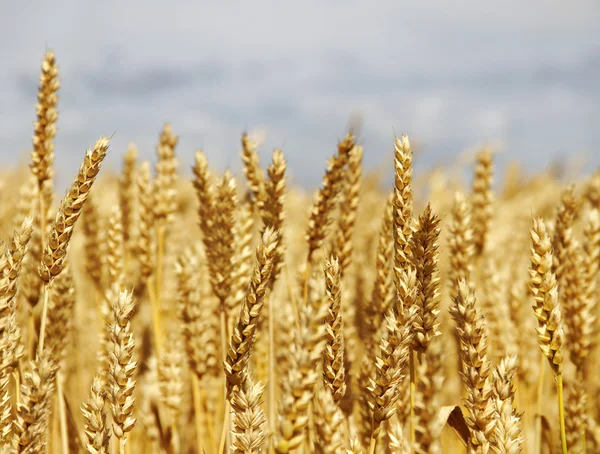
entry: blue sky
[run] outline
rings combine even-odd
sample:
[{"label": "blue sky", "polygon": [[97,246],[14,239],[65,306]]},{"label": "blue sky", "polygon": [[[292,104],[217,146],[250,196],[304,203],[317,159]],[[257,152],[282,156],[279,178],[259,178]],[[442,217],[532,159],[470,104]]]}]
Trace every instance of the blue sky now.
[{"label": "blue sky", "polygon": [[236,1],[95,1],[56,0],[45,2],[0,0],[0,141],[0,163],[9,165],[23,159],[30,146],[40,62],[46,48],[53,48],[61,69],[60,111],[56,161],[59,175],[70,180],[85,150],[100,134],[114,135],[108,166],[116,169],[129,140],[138,144],[142,158],[152,159],[161,125],[168,120],[181,138],[178,152],[184,169],[192,165],[194,148],[203,147],[215,167],[239,169],[239,135],[244,129],[264,131],[266,139],[261,155],[266,163],[273,147],[283,147],[297,182],[316,185],[338,138],[342,136],[350,116],[358,113],[364,119],[361,134],[368,169],[389,160],[394,132],[407,134],[420,149],[419,165],[452,162],[462,151],[491,140],[503,150],[502,160],[519,158],[529,170],[544,168],[554,157],[588,156],[590,165],[600,165],[597,148],[600,143],[600,3],[595,0],[564,2],[551,0],[509,1],[324,1],[285,2],[272,0]]}]

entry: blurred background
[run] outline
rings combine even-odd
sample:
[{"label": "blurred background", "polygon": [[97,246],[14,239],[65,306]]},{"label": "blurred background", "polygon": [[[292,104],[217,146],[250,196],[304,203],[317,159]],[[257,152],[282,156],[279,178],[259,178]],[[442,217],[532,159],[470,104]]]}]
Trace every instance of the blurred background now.
[{"label": "blurred background", "polygon": [[61,74],[56,161],[58,177],[70,181],[84,153],[101,134],[113,135],[112,151],[106,166],[117,169],[129,141],[136,142],[142,159],[152,159],[163,122],[170,122],[181,139],[177,150],[184,172],[189,172],[195,148],[204,148],[213,167],[239,169],[240,134],[244,129],[262,136],[261,160],[268,162],[273,147],[283,147],[296,182],[309,188],[318,185],[327,159],[350,123],[360,118],[366,168],[391,167],[394,134],[407,133],[418,150],[417,168],[451,164],[475,146],[488,142],[503,152],[502,162],[519,159],[526,170],[539,171],[556,161],[578,159],[589,172],[600,163],[600,1],[459,1],[391,1],[307,0],[292,2],[271,0],[237,1],[96,1],[54,0],[50,2],[0,0],[0,166],[13,165],[28,160],[41,60],[47,47],[55,51]]}]

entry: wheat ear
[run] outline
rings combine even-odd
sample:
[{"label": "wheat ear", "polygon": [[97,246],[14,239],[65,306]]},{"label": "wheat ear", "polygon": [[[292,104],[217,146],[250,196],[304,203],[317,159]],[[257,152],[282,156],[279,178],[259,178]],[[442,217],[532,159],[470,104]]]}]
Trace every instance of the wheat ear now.
[{"label": "wheat ear", "polygon": [[336,256],[326,260],[324,270],[327,296],[329,302],[328,313],[325,320],[326,326],[326,342],[323,357],[323,371],[324,383],[338,405],[346,391],[344,356],[344,338],[342,312],[341,285],[341,270],[340,265]]},{"label": "wheat ear", "polygon": [[492,191],[493,173],[493,156],[491,151],[487,147],[478,153],[476,158],[475,173],[473,181],[473,189],[471,202],[472,206],[473,239],[476,256],[480,256],[485,247],[492,217],[492,209],[493,195]]},{"label": "wheat ear", "polygon": [[32,161],[30,165],[31,171],[37,178],[40,189],[45,182],[51,180],[53,175],[54,147],[54,139],[56,135],[56,123],[58,116],[56,108],[58,100],[57,92],[60,86],[58,78],[59,71],[56,62],[54,53],[51,51],[47,51],[42,62],[42,72],[40,78],[40,84],[38,92],[38,100],[36,108],[37,114],[37,119],[34,126]]},{"label": "wheat ear", "polygon": [[233,393],[231,400],[231,404],[233,411],[233,437],[231,449],[234,454],[260,453],[266,440],[266,436],[264,432],[264,427],[266,420],[264,413],[261,407],[263,395],[264,387],[260,382],[255,384],[249,375],[241,388],[236,389]]},{"label": "wheat ear", "polygon": [[37,180],[37,209],[38,213],[41,251],[45,251],[48,217],[53,199],[53,188],[54,140],[57,130],[56,124],[58,117],[57,105],[58,101],[57,93],[60,87],[60,83],[58,78],[59,72],[53,51],[47,51],[42,63],[36,110],[36,120],[34,124],[33,147],[31,158],[30,170]]},{"label": "wheat ear", "polygon": [[389,258],[393,253],[393,195],[390,195],[387,200],[382,218],[378,240],[375,267],[375,278],[369,304],[365,308],[364,321],[367,332],[366,341],[366,348],[367,352],[374,351],[374,346],[376,345],[379,328],[391,304],[392,267]]},{"label": "wheat ear", "polygon": [[405,375],[405,370],[408,363],[411,343],[413,342],[413,334],[411,327],[416,315],[416,309],[413,305],[396,315],[391,310],[386,318],[387,336],[381,339],[379,354],[376,359],[376,374],[375,379],[371,378],[368,386],[371,396],[369,403],[372,413],[371,444],[371,453],[374,452],[375,444],[382,422],[390,419],[396,409],[395,404],[399,397],[398,387]]},{"label": "wheat ear", "polygon": [[462,365],[461,376],[467,392],[465,400],[467,414],[465,418],[467,424],[471,431],[471,437],[469,441],[469,452],[485,452],[489,450],[494,431],[494,408],[492,404],[492,387],[490,382],[491,368],[490,360],[488,355],[487,334],[484,317],[477,308],[473,286],[464,280],[459,280],[458,285],[458,292],[450,309],[451,314],[456,323],[461,344],[460,355],[462,359]]},{"label": "wheat ear", "polygon": [[416,303],[418,310],[414,324],[415,334],[415,351],[425,353],[432,339],[440,334],[438,317],[439,313],[439,283],[438,268],[439,254],[438,250],[439,228],[439,218],[432,211],[429,204],[419,219],[419,227],[411,239],[412,265],[416,271],[417,293]]},{"label": "wheat ear", "polygon": [[342,412],[339,408],[329,390],[325,388],[321,388],[315,393],[313,410],[314,412],[314,419],[317,436],[315,443],[316,451],[321,454],[336,454],[342,449],[344,434],[343,426],[344,416]]},{"label": "wheat ear", "polygon": [[340,211],[334,236],[330,255],[338,257],[340,268],[340,273],[342,277],[350,265],[352,260],[353,245],[352,240],[357,213],[361,186],[362,166],[363,148],[359,145],[355,145],[349,153],[348,164],[341,194],[339,207]]},{"label": "wheat ear", "polygon": [[394,227],[393,233],[394,243],[394,265],[395,281],[397,285],[402,279],[402,273],[407,271],[410,264],[410,239],[412,235],[412,217],[413,203],[412,176],[413,171],[412,166],[412,157],[413,155],[408,136],[402,135],[401,138],[396,137],[395,141],[394,156],[395,181],[394,186],[394,211],[393,215]]},{"label": "wheat ear", "polygon": [[161,394],[161,401],[168,411],[168,422],[170,430],[170,442],[173,452],[180,452],[180,443],[178,425],[184,394],[184,388],[183,373],[184,359],[183,346],[179,334],[174,330],[167,339],[165,347],[160,353],[158,368],[159,385]]},{"label": "wheat ear", "polygon": [[517,359],[514,355],[503,358],[499,365],[494,369],[492,377],[495,397],[496,421],[494,432],[495,436],[491,447],[493,452],[497,454],[517,454],[521,452],[521,446],[524,442],[520,426],[521,418],[514,408],[515,392],[513,382],[517,369]]},{"label": "wheat ear", "polygon": [[533,220],[531,231],[532,246],[531,251],[530,287],[534,300],[533,310],[538,322],[537,332],[539,345],[543,355],[547,358],[556,378],[558,397],[560,430],[561,434],[561,441],[563,454],[567,454],[566,435],[564,417],[564,410],[562,376],[563,354],[563,335],[561,313],[558,301],[558,291],[556,279],[552,269],[553,260],[552,255],[552,243],[543,220],[538,218]]},{"label": "wheat ear", "polygon": [[232,334],[224,366],[225,374],[227,378],[227,384],[228,394],[232,391],[235,386],[240,386],[246,378],[247,372],[247,366],[255,339],[258,323],[265,297],[273,263],[273,256],[276,249],[278,238],[278,233],[268,228],[263,235],[262,242],[258,247],[256,253],[256,262],[254,270],[238,320]]},{"label": "wheat ear", "polygon": [[343,175],[342,171],[347,161],[350,150],[354,147],[355,139],[350,133],[342,141],[338,143],[338,153],[329,160],[327,165],[327,169],[323,179],[322,187],[316,192],[310,214],[308,227],[306,236],[308,244],[308,262],[311,263],[315,251],[321,248],[331,222],[332,213],[341,189],[341,184]]},{"label": "wheat ear", "polygon": [[145,160],[140,166],[137,173],[137,187],[139,206],[139,235],[137,239],[137,257],[139,262],[142,285],[147,285],[148,280],[152,274],[154,267],[154,263],[152,251],[153,246],[152,229],[154,225],[153,204],[153,185],[150,172],[150,164]]},{"label": "wheat ear", "polygon": [[89,278],[100,294],[104,294],[102,270],[102,266],[97,266],[102,263],[102,252],[99,247],[101,243],[101,237],[100,233],[98,208],[96,204],[96,200],[94,196],[90,196],[83,209],[81,222],[84,235],[84,253],[85,257],[84,266]]},{"label": "wheat ear", "polygon": [[244,166],[244,173],[246,177],[249,189],[252,195],[251,199],[252,205],[256,210],[261,211],[267,199],[265,176],[260,164],[257,151],[258,147],[257,143],[248,134],[244,132],[241,137],[242,149],[241,155]]},{"label": "wheat ear", "polygon": [[93,380],[90,391],[90,395],[87,402],[83,405],[81,410],[85,421],[84,426],[84,431],[86,438],[86,448],[88,453],[93,454],[108,454],[111,435],[110,430],[106,423],[106,413],[104,409],[105,405],[106,393],[104,389],[104,381],[101,375],[96,375]]},{"label": "wheat ear", "polygon": [[35,361],[31,362],[31,370],[25,373],[23,382],[21,386],[21,402],[17,407],[17,418],[14,427],[13,442],[17,453],[28,454],[33,454],[45,451],[51,408],[52,397],[55,390],[55,381],[57,369],[57,364],[50,350],[44,349]]},{"label": "wheat ear", "polygon": [[74,226],[80,215],[91,188],[100,169],[101,164],[107,153],[109,142],[107,138],[102,137],[96,143],[92,150],[87,150],[84,160],[79,170],[77,177],[64,197],[58,210],[49,233],[38,270],[41,278],[44,282],[44,298],[38,347],[38,355],[43,351],[48,304],[48,288],[54,278],[59,275],[63,267]]},{"label": "wheat ear", "polygon": [[123,169],[119,179],[119,203],[122,215],[123,232],[124,240],[128,252],[131,252],[131,246],[136,227],[134,225],[136,220],[135,211],[137,207],[135,203],[137,196],[137,186],[136,182],[137,162],[138,152],[136,146],[130,142],[123,161]]},{"label": "wheat ear", "polygon": [[19,358],[24,354],[21,344],[21,333],[17,318],[17,308],[16,304],[17,286],[23,260],[28,248],[32,233],[33,218],[29,216],[24,219],[19,230],[15,231],[13,238],[4,255],[0,268],[0,444],[9,445],[13,425],[12,408],[9,392],[11,373],[19,374],[18,365]]},{"label": "wheat ear", "polygon": [[107,328],[108,332],[108,394],[112,412],[113,426],[113,433],[119,441],[119,454],[124,454],[127,434],[134,426],[136,419],[133,415],[135,399],[133,394],[136,383],[134,376],[138,363],[132,358],[135,345],[135,340],[132,332],[130,320],[134,310],[134,304],[130,293],[121,291],[113,302],[111,322]]},{"label": "wheat ear", "polygon": [[574,185],[569,185],[561,192],[561,202],[556,214],[554,234],[552,241],[553,259],[553,269],[559,288],[559,292],[561,295],[567,286],[565,280],[565,269],[570,265],[567,259],[573,248],[574,235],[573,234],[573,226],[577,212],[577,200],[574,192],[575,188]]},{"label": "wheat ear", "polygon": [[299,329],[292,349],[288,373],[284,380],[283,396],[280,402],[280,412],[277,434],[275,438],[274,447],[277,454],[286,454],[301,446],[304,440],[309,422],[309,408],[314,396],[315,386],[319,378],[318,366],[322,359],[324,341],[321,312],[313,310],[310,306],[304,306],[300,311]]}]

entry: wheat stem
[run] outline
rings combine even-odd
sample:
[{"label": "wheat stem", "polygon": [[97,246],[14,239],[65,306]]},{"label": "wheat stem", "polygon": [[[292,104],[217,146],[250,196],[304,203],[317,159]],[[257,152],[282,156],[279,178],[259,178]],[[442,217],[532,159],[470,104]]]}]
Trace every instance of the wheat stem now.
[{"label": "wheat stem", "polygon": [[223,420],[223,424],[220,437],[220,441],[218,449],[218,454],[224,454],[226,447],[226,442],[228,437],[229,429],[229,421],[230,403],[228,399],[226,399],[225,402],[224,416]]},{"label": "wheat stem", "polygon": [[161,310],[161,294],[162,288],[163,266],[165,234],[165,229],[164,225],[157,225],[157,250],[155,284],[155,295],[153,311],[155,335],[157,349],[158,353],[162,351],[162,333]]},{"label": "wheat stem", "polygon": [[562,454],[568,454],[566,439],[565,418],[564,411],[563,388],[563,383],[562,374],[556,374],[555,378],[556,378],[557,389],[558,399],[558,408],[559,416],[560,432],[561,440]]},{"label": "wheat stem", "polygon": [[289,267],[287,263],[285,263],[284,266],[286,278],[287,292],[290,303],[294,311],[295,326],[298,331],[300,330],[300,311],[296,297],[296,294],[294,290],[294,287],[290,273]]},{"label": "wheat stem", "polygon": [[15,401],[17,405],[18,406],[21,402],[21,395],[20,391],[21,387],[21,374],[20,367],[16,367],[13,373],[15,385]]},{"label": "wheat stem", "polygon": [[60,373],[57,376],[57,394],[58,408],[62,451],[64,453],[69,453],[69,446],[67,424],[66,417],[66,413],[63,389],[63,379]]},{"label": "wheat stem", "polygon": [[270,438],[269,437],[268,451],[270,454],[274,454],[274,440],[273,435],[275,432],[276,411],[275,378],[275,371],[274,332],[274,323],[273,316],[274,316],[272,308],[273,302],[270,297],[268,303],[268,333],[269,363],[268,376],[269,386],[268,419]]},{"label": "wheat stem", "polygon": [[41,356],[42,352],[44,348],[44,340],[46,327],[48,307],[49,301],[49,290],[50,284],[44,284],[42,287],[43,305],[41,318],[41,322],[39,338],[38,347],[38,356]]},{"label": "wheat stem", "polygon": [[410,452],[414,452],[414,445],[416,440],[415,431],[415,408],[416,386],[416,369],[415,352],[411,350],[409,357],[410,388],[410,415],[409,424],[410,446]]},{"label": "wheat stem", "polygon": [[160,307],[159,309],[156,293],[156,286],[152,277],[148,279],[147,291],[148,289],[148,297],[150,301],[152,316],[152,328],[154,333],[154,337],[156,344],[156,348],[157,352],[160,351],[162,346],[161,339],[158,333],[160,332]]},{"label": "wheat stem", "polygon": [[214,427],[211,414],[209,412],[206,406],[206,397],[204,391],[201,389],[199,389],[199,395],[201,404],[204,411],[204,415],[206,416],[206,422],[207,426],[209,443],[208,444],[210,453],[214,452],[214,438],[215,440],[214,431]]},{"label": "wheat stem", "polygon": [[38,214],[40,222],[40,240],[42,248],[41,250],[43,251],[45,250],[46,234],[46,211],[47,207],[45,207],[44,198],[43,184],[38,185],[38,204],[39,214]]},{"label": "wheat stem", "polygon": [[180,444],[179,433],[177,427],[177,426],[174,422],[171,427],[171,443],[172,449],[174,454],[179,454],[180,452]]},{"label": "wheat stem", "polygon": [[[223,383],[223,396],[224,400],[223,423],[220,439],[218,453],[222,454],[228,445],[226,441],[228,434],[229,408],[230,404],[227,395],[227,376],[224,374]],[[227,358],[227,322],[226,318],[225,307],[222,306],[219,311],[220,317],[220,334],[222,358],[224,364]]]},{"label": "wheat stem", "polygon": [[35,317],[33,313],[33,309],[30,309],[28,320],[28,345],[27,352],[29,357],[33,359],[35,352]]},{"label": "wheat stem", "polygon": [[371,438],[370,443],[369,450],[369,454],[375,454],[377,439],[375,438]]},{"label": "wheat stem", "polygon": [[544,384],[545,366],[546,359],[542,354],[540,361],[540,369],[538,381],[537,398],[537,405],[535,417],[535,454],[541,454],[542,448],[542,404]]},{"label": "wheat stem", "polygon": [[192,376],[192,388],[194,408],[194,415],[196,434],[196,448],[197,452],[201,452],[203,448],[204,433],[203,429],[202,420],[202,404],[200,396],[200,383],[196,374],[194,373]]}]

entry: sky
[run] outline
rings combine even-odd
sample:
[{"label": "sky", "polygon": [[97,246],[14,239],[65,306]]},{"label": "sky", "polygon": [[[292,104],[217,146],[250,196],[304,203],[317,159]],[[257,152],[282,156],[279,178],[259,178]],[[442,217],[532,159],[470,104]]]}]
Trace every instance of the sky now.
[{"label": "sky", "polygon": [[245,130],[262,132],[261,160],[266,164],[274,147],[283,148],[296,183],[313,186],[319,183],[326,161],[346,129],[350,118],[361,117],[360,139],[364,146],[366,168],[391,165],[394,134],[407,133],[419,151],[417,166],[453,163],[462,152],[490,141],[502,152],[501,160],[519,159],[528,171],[544,170],[554,158],[586,157],[590,169],[600,164],[600,2],[594,0],[559,1],[555,0],[503,1],[458,0],[380,1],[322,0],[184,1],[54,0],[50,2],[0,0],[0,165],[12,165],[25,160],[30,147],[40,63],[46,48],[55,52],[61,75],[56,161],[58,178],[72,179],[85,151],[101,135],[112,135],[111,151],[106,166],[117,170],[129,142],[137,143],[141,158],[153,160],[161,125],[168,121],[181,139],[177,150],[184,172],[192,165],[194,149],[203,148],[214,168],[240,170],[240,134]]}]

